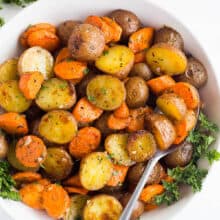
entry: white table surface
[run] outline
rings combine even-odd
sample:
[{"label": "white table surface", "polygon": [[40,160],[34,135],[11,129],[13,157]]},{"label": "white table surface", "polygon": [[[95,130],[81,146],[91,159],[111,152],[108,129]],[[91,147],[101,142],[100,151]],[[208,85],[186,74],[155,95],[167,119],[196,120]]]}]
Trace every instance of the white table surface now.
[{"label": "white table surface", "polygon": [[[220,10],[219,12],[220,4],[220,0],[157,0],[148,0],[153,2],[162,6],[167,10],[170,11],[190,29],[194,32],[197,32],[199,37],[198,39],[207,51],[212,61],[213,65],[220,71]],[[13,16],[20,12],[22,9],[17,7],[5,6],[3,10],[0,10],[0,16],[5,18],[6,22],[14,17]],[[199,220],[207,220],[207,218],[214,220],[220,219],[220,216],[212,216],[211,209],[208,215],[204,210],[205,206],[203,207],[198,207],[198,214],[196,214]],[[0,209],[0,220],[11,220],[4,211]],[[220,163],[215,165],[215,170],[220,169]],[[204,201],[207,207],[209,207],[209,201]],[[220,203],[214,208],[219,207],[220,209]],[[217,186],[213,185],[213,187],[219,187],[219,185]],[[220,195],[214,195],[219,197]],[[140,1],[142,0],[135,0]]]}]

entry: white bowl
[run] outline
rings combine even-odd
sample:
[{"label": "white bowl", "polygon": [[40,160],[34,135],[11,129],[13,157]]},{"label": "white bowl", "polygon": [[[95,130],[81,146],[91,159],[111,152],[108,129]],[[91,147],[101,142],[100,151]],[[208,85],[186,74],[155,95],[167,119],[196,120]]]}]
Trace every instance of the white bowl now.
[{"label": "white bowl", "polygon": [[[120,0],[122,1],[114,0],[66,0],[58,1],[46,0],[42,0],[25,9],[17,16],[1,29],[0,34],[0,46],[1,50],[0,55],[0,62],[19,54],[18,41],[18,36],[28,25],[40,22],[49,22],[57,24],[67,19],[83,19],[90,14],[104,15],[112,10],[119,8],[131,10],[136,13],[142,22],[146,25],[151,25],[154,27],[160,27],[165,24],[175,28],[182,34],[185,42],[185,49],[202,61],[208,70],[209,80],[205,88],[201,91],[202,97],[206,104],[206,111],[211,118],[220,125],[220,114],[217,113],[220,108],[220,99],[219,84],[220,80],[217,74],[214,72],[206,53],[193,35],[175,18],[164,10],[153,4],[143,0]],[[215,217],[211,219],[218,219],[217,215],[218,211],[217,204],[220,204],[218,197],[211,194],[210,188],[216,187],[215,192],[219,191],[219,178],[216,178],[215,171],[216,170],[212,169],[205,181],[204,187],[202,192],[196,195],[186,191],[180,201],[170,207],[166,207],[145,214],[141,219],[161,220],[170,219],[180,220],[185,219],[187,215],[190,219],[197,216],[200,220],[206,217]],[[44,220],[49,219],[43,212],[39,212],[29,208],[21,203],[0,199],[0,206],[14,219],[21,220],[25,219],[32,220]],[[207,213],[204,209],[208,206],[209,208],[213,206],[216,213]],[[218,140],[215,145],[218,146]]]}]

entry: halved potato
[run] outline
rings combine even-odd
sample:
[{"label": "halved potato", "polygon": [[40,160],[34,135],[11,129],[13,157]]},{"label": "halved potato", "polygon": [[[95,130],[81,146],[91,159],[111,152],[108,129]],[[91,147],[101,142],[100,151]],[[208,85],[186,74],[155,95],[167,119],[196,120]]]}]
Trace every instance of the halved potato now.
[{"label": "halved potato", "polygon": [[72,107],[75,104],[76,100],[76,94],[75,87],[64,80],[56,78],[53,78],[48,80],[43,83],[35,101],[38,106],[45,111],[48,111],[58,109],[68,109]]},{"label": "halved potato", "polygon": [[27,100],[19,89],[18,81],[14,80],[10,80],[2,83],[0,83],[0,104],[3,109],[9,112],[14,112],[21,113],[25,111],[29,108],[31,104],[31,100]]},{"label": "halved potato", "polygon": [[154,113],[146,116],[146,125],[148,128],[153,134],[155,138],[157,145],[161,150],[165,150],[169,148],[173,143],[176,137],[176,134],[175,129],[173,125],[169,119],[165,116],[160,114]]},{"label": "halved potato", "polygon": [[129,157],[127,149],[128,138],[128,134],[110,134],[105,140],[105,148],[108,153],[113,160],[117,163],[122,165],[129,166],[133,165],[135,162]]},{"label": "halved potato", "polygon": [[18,70],[20,75],[21,75],[27,72],[33,72],[37,71],[43,74],[45,80],[49,79],[49,78],[53,77],[53,67],[54,61],[53,57],[50,53],[50,52],[40,47],[36,46],[34,47],[32,47],[24,51],[22,55],[20,57],[18,63]]},{"label": "halved potato", "polygon": [[95,64],[97,68],[104,72],[112,75],[117,77],[121,79],[123,79],[127,77],[130,71],[133,66],[134,60],[134,55],[132,51],[132,50],[125,46],[119,45],[112,47],[107,50],[97,59]]},{"label": "halved potato", "polygon": [[141,130],[130,134],[128,140],[127,148],[129,156],[133,161],[140,162],[144,162],[148,160],[153,157],[153,156],[156,152],[156,142],[153,135],[149,132],[144,130]]},{"label": "halved potato", "polygon": [[176,120],[180,121],[186,115],[187,109],[186,105],[184,101],[181,97],[174,93],[165,93],[158,97],[156,103],[159,109],[166,115],[170,118]]},{"label": "halved potato", "polygon": [[120,202],[114,197],[109,195],[102,194],[97,196],[96,196],[89,200],[88,200],[86,205],[84,209],[83,218],[85,220],[118,220],[120,217],[122,210],[122,206]]},{"label": "halved potato", "polygon": [[153,45],[146,53],[146,59],[147,63],[152,71],[156,74],[159,75],[167,74],[168,75],[177,75],[182,73],[186,70],[187,64],[187,59],[184,53],[180,50],[168,44],[164,43],[160,43]]},{"label": "halved potato", "polygon": [[196,113],[192,110],[188,110],[185,116],[186,124],[186,129],[188,132],[192,130],[196,125],[197,121],[197,117]]},{"label": "halved potato", "polygon": [[69,143],[76,134],[77,132],[77,124],[75,119],[71,113],[67,111],[61,110],[53,110],[44,115],[41,120],[38,128],[40,135],[47,139],[49,141],[53,143],[62,144]]},{"label": "halved potato", "polygon": [[87,96],[88,100],[96,106],[104,110],[113,110],[121,106],[121,105],[125,100],[126,95],[126,91],[124,85],[120,80],[115,77],[110,76],[106,75],[99,75],[94,78],[88,83],[87,90]]},{"label": "halved potato", "polygon": [[102,152],[94,152],[90,154],[83,158],[80,164],[80,180],[83,187],[89,190],[98,190],[104,187],[107,182],[108,182],[112,175],[113,165],[110,159],[108,158],[106,153]]},{"label": "halved potato", "polygon": [[10,59],[6,61],[0,65],[0,82],[4,82],[10,80],[14,80],[18,79],[18,72],[17,68],[18,60],[16,59]]}]

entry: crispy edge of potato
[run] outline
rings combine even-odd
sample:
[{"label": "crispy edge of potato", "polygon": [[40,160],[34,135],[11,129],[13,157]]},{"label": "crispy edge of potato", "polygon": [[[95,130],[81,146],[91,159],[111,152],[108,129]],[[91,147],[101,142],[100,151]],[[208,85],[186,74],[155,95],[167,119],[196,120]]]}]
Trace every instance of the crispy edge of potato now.
[{"label": "crispy edge of potato", "polygon": [[13,59],[9,59],[4,62],[1,64],[0,65],[0,82],[4,82],[10,80],[17,80],[18,78],[18,72],[17,67],[18,63],[18,59],[14,58]]}]

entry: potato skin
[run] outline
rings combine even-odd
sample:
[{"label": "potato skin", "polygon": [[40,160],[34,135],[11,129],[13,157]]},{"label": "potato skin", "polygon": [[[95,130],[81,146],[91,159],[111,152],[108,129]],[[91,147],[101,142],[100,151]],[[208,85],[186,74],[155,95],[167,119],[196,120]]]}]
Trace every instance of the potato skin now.
[{"label": "potato skin", "polygon": [[102,53],[104,51],[105,43],[104,35],[101,30],[94,26],[89,24],[79,24],[74,27],[71,35],[68,42],[68,48],[70,51],[72,55],[72,57],[78,60],[83,61],[93,61],[97,59]]},{"label": "potato skin", "polygon": [[190,162],[192,158],[193,148],[192,144],[188,143],[189,142],[184,142],[177,150],[170,154],[165,157],[164,160],[165,165],[169,167],[170,168],[174,168],[178,166],[183,167],[185,166]]},{"label": "potato skin", "polygon": [[8,143],[4,135],[2,134],[1,133],[1,129],[0,132],[0,159],[4,159],[7,155],[8,149],[9,148]]},{"label": "potato skin", "polygon": [[167,26],[164,26],[155,32],[154,43],[168,43],[168,44],[177,48],[181,50],[185,49],[184,48],[184,42],[182,37],[181,34],[172,28]]},{"label": "potato skin", "polygon": [[203,64],[197,59],[193,57],[189,57],[188,60],[187,68],[184,74],[179,75],[175,77],[176,80],[180,82],[187,82],[199,89],[200,88],[204,86],[207,83],[208,77],[207,71]]},{"label": "potato skin", "polygon": [[127,40],[130,35],[135,32],[141,27],[141,23],[139,19],[133,12],[127,10],[117,9],[119,10],[115,10],[110,13],[109,16],[111,18],[115,21],[121,26],[122,30],[122,40]]},{"label": "potato skin", "polygon": [[136,108],[141,107],[145,105],[149,97],[149,91],[148,87],[145,82],[141,77],[132,77],[130,78],[129,78],[125,85],[126,91],[126,101],[127,105],[131,108]]},{"label": "potato skin", "polygon": [[136,63],[131,70],[131,73],[130,71],[129,76],[137,76],[142,78],[147,81],[148,80],[149,80],[153,77],[153,73],[152,72],[146,63]]}]

